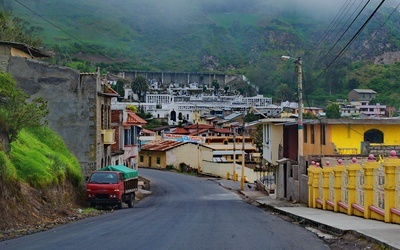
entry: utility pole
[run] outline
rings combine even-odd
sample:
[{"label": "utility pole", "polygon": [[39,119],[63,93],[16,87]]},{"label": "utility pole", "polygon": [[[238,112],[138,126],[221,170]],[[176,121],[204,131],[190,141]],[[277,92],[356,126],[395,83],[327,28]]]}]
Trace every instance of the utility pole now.
[{"label": "utility pole", "polygon": [[[302,99],[302,58],[298,56],[294,62],[296,67],[296,71],[298,78],[298,121],[297,119],[298,127],[298,157],[297,155],[298,161],[300,161],[300,157],[303,156],[303,140],[304,142],[303,135],[303,112],[302,108],[303,104],[302,105],[303,100]],[[293,59],[291,56],[281,56],[282,60],[288,60]]]},{"label": "utility pole", "polygon": [[295,62],[296,66],[296,71],[298,78],[298,161],[300,164],[300,159],[303,155],[303,140],[304,142],[303,133],[303,112],[302,107],[303,109],[302,98],[302,60],[299,56]]},{"label": "utility pole", "polygon": [[241,176],[241,190],[244,190],[244,176],[245,158],[245,118],[246,110],[244,110],[243,119],[243,124],[242,141],[242,159]]},{"label": "utility pole", "polygon": [[232,127],[233,133],[233,170],[232,174],[233,172],[232,180],[236,181],[235,175],[236,176],[235,170],[236,166],[236,136],[235,129],[236,128]]},{"label": "utility pole", "polygon": [[[296,67],[296,71],[298,78],[298,132],[298,152],[297,156],[298,168],[298,196],[299,202],[301,199],[301,164],[301,160],[303,156],[303,146],[304,142],[303,125],[303,114],[302,93],[302,58],[298,56],[294,62]],[[292,57],[288,56],[282,56],[281,58],[284,60],[292,59]]]}]

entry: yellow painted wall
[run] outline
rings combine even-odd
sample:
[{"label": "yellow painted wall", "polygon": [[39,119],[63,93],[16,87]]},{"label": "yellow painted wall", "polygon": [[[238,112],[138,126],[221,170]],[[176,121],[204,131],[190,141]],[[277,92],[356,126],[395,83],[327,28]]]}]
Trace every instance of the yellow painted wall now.
[{"label": "yellow painted wall", "polygon": [[[166,166],[166,156],[165,152],[153,151],[142,150],[139,154],[138,165],[140,167],[144,167],[161,168],[165,168]],[[157,164],[157,157],[160,157],[160,164]],[[143,156],[143,163],[141,160],[140,162],[141,156]]]},{"label": "yellow painted wall", "polygon": [[361,153],[360,150],[360,146],[364,139],[364,133],[369,130],[373,129],[377,129],[381,131],[384,135],[384,145],[400,145],[400,132],[399,125],[393,124],[379,124],[367,125],[361,124],[357,125],[351,124],[342,124],[344,125],[336,124],[333,125],[327,125],[330,127],[332,135],[332,141],[338,149],[341,148],[357,148],[357,154]]},{"label": "yellow painted wall", "polygon": [[[325,144],[326,145],[322,145],[321,140],[321,125],[319,124],[315,124],[314,127],[314,143],[311,143],[311,125],[309,124],[303,129],[307,129],[307,133],[304,133],[304,137],[307,136],[307,141],[308,142],[304,143],[303,150],[305,156],[312,155],[318,155],[325,154],[330,155],[334,154],[334,148],[331,142],[332,142],[332,137],[331,132],[329,128],[329,125],[326,125]],[[306,141],[306,138],[304,138],[304,141]]]},{"label": "yellow painted wall", "polygon": [[11,48],[11,55],[14,56],[22,57],[27,58],[32,58],[32,56],[31,55],[24,52],[20,50],[15,48]]}]

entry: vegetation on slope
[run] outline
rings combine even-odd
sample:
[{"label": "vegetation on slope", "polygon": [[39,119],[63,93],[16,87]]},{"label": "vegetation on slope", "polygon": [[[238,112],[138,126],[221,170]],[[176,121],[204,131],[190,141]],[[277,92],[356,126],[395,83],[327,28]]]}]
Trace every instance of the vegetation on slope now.
[{"label": "vegetation on slope", "polygon": [[0,231],[4,228],[26,226],[26,224],[39,224],[47,220],[57,218],[59,213],[67,213],[79,200],[78,198],[82,191],[83,179],[80,166],[76,158],[66,147],[62,139],[44,124],[43,119],[48,112],[44,100],[27,102],[27,97],[20,89],[16,88],[14,79],[8,74],[0,73],[0,184],[0,208]]},{"label": "vegetation on slope", "polygon": [[[389,96],[392,92],[380,88],[380,84],[358,75],[371,68],[377,55],[387,52],[398,51],[400,45],[399,41],[400,13],[393,12],[393,8],[386,6],[379,11],[342,56],[330,66],[331,62],[372,12],[368,7],[331,52],[330,49],[340,35],[339,30],[330,33],[330,39],[324,39],[324,33],[340,7],[337,1],[326,2],[321,8],[309,1],[267,1],[255,0],[247,1],[233,0],[229,1],[221,0],[177,0],[168,4],[155,0],[142,1],[134,0],[121,0],[107,1],[89,0],[85,1],[71,0],[38,1],[20,0],[28,9],[16,2],[8,3],[2,0],[4,9],[12,10],[13,15],[29,19],[35,29],[30,29],[39,34],[45,47],[57,51],[52,62],[88,71],[98,66],[109,71],[128,70],[205,72],[219,72],[245,75],[251,82],[259,87],[260,93],[273,98],[276,103],[282,100],[296,101],[297,82],[293,64],[279,60],[281,55],[302,56],[304,66],[304,91],[309,105],[325,106],[327,102],[337,99],[346,99],[348,93],[354,86],[371,88],[378,92],[378,98]],[[396,82],[391,76],[380,75],[380,68],[387,67],[375,65],[370,73],[385,81]],[[391,98],[382,103],[399,107],[400,101]],[[342,18],[343,23],[338,24],[338,28],[346,28],[346,18]],[[42,20],[37,14],[49,21]]]}]

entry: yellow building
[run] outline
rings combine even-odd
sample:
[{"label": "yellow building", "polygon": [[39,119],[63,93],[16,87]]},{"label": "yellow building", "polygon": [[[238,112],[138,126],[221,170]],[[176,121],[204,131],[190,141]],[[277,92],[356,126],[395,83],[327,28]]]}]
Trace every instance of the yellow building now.
[{"label": "yellow building", "polygon": [[139,167],[160,168],[165,168],[168,166],[172,166],[178,169],[182,163],[196,170],[203,159],[212,159],[212,150],[209,148],[202,145],[198,146],[197,144],[188,142],[182,142],[171,140],[158,140],[146,144],[142,146],[139,154],[139,158],[138,163]]},{"label": "yellow building", "polygon": [[358,154],[368,154],[368,147],[377,145],[384,146],[393,146],[400,145],[400,119],[322,119],[320,120],[306,120],[303,127],[304,137],[304,155],[333,155],[337,154],[341,155]]}]

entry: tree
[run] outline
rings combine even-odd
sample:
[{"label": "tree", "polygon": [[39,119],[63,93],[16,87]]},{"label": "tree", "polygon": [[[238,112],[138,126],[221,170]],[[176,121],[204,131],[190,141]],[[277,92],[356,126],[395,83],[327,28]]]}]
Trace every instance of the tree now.
[{"label": "tree", "polygon": [[250,135],[250,136],[253,140],[259,152],[262,152],[263,146],[263,125],[261,124],[257,124],[256,126],[256,130],[251,134]]},{"label": "tree", "polygon": [[133,92],[138,94],[138,97],[139,101],[143,101],[142,93],[145,93],[149,88],[147,82],[147,81],[143,76],[139,75],[134,79],[134,80],[131,85],[131,88]]},{"label": "tree", "polygon": [[229,88],[229,86],[225,86],[224,88],[225,94],[228,92]]},{"label": "tree", "polygon": [[303,114],[303,118],[306,119],[318,119],[318,118],[314,113],[310,112],[304,112]]},{"label": "tree", "polygon": [[120,96],[120,97],[117,98],[119,102],[120,101],[124,99],[125,91],[124,86],[124,82],[120,80],[118,80],[115,85],[112,85],[112,88],[116,91],[117,91]]},{"label": "tree", "polygon": [[214,87],[214,93],[216,94],[218,91],[220,87],[218,80],[214,79],[212,82],[212,86]]},{"label": "tree", "polygon": [[250,112],[246,114],[244,118],[245,122],[251,122],[259,120],[259,119],[258,115],[257,115],[252,112]]},{"label": "tree", "polygon": [[276,99],[280,100],[281,101],[287,101],[291,100],[293,96],[293,91],[289,88],[290,87],[286,84],[281,83],[277,88],[275,92]]},{"label": "tree", "polygon": [[12,76],[6,73],[0,73],[0,134],[2,138],[6,140],[3,145],[6,153],[9,149],[7,145],[16,139],[20,130],[25,127],[31,127],[40,126],[46,123],[43,119],[49,112],[47,108],[47,102],[42,98],[36,98],[29,102],[26,101],[28,97],[22,90],[16,87],[16,83]]},{"label": "tree", "polygon": [[29,26],[28,23],[17,17],[12,18],[10,15],[4,12],[0,12],[0,41],[6,41],[24,43],[28,44],[32,46],[36,46],[36,47],[41,45],[41,40],[35,37],[36,34],[40,32],[43,29],[38,27]]},{"label": "tree", "polygon": [[326,117],[330,119],[336,119],[341,118],[341,114],[339,105],[334,103],[329,105],[328,104],[326,111]]}]

